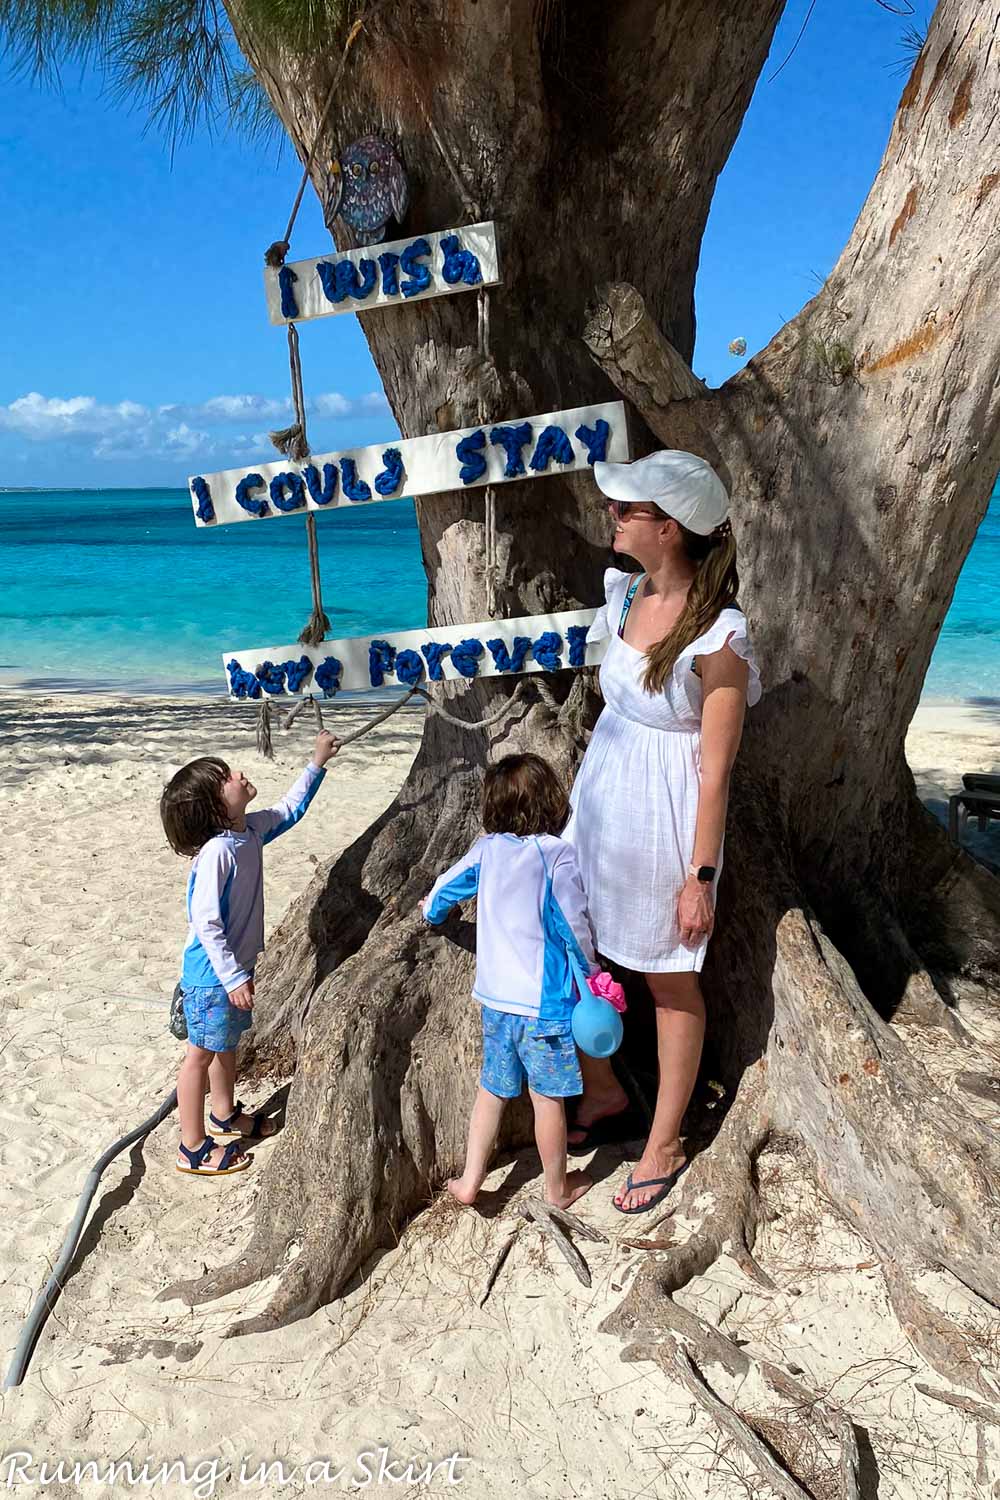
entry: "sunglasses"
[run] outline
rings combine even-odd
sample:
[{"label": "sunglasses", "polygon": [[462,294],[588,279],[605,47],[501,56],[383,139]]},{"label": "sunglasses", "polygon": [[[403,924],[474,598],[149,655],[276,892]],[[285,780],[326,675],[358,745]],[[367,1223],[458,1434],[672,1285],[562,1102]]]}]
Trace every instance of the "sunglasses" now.
[{"label": "sunglasses", "polygon": [[633,518],[645,518],[663,520],[668,518],[655,511],[638,509],[635,503],[616,500],[607,500],[606,503],[615,517],[622,521]]}]

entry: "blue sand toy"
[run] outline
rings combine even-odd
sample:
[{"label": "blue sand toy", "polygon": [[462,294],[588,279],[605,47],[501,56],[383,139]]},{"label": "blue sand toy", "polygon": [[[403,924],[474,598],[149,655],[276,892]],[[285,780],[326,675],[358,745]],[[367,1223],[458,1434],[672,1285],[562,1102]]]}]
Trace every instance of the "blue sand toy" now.
[{"label": "blue sand toy", "polygon": [[592,993],[585,977],[574,964],[576,984],[580,998],[572,1010],[571,1017],[572,1032],[576,1046],[586,1055],[597,1058],[607,1058],[617,1051],[623,1038],[623,1022],[620,1014],[609,1002]]}]

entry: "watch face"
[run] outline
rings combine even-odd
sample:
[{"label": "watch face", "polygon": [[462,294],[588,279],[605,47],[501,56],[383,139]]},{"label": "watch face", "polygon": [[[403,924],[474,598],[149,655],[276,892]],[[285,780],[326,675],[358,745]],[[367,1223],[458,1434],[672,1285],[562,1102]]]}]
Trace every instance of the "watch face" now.
[{"label": "watch face", "polygon": [[709,883],[715,878],[715,868],[711,866],[702,866],[698,868],[697,878],[700,882]]}]

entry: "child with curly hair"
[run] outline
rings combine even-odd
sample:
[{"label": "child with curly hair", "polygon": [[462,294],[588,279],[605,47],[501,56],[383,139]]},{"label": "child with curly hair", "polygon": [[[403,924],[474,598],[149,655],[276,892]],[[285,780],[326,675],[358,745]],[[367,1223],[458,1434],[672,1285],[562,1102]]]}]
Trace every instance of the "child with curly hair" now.
[{"label": "child with curly hair", "polygon": [[[244,1146],[273,1134],[273,1124],[263,1116],[247,1113],[234,1097],[238,1040],[252,1023],[255,964],[264,944],[263,847],[293,827],[306,812],[325,775],[325,766],[340,746],[328,732],[319,733],[311,760],[284,798],[273,807],[249,814],[246,810],[258,791],[245,775],[214,756],[195,759],[176,773],[163,791],[159,809],[167,839],[176,854],[194,857],[187,887],[188,935],[182,959],[181,987],[188,1042],[177,1080],[181,1138],[176,1166],[179,1172],[217,1176],[245,1170],[253,1161]],[[229,1143],[222,1146],[205,1133],[205,1092],[211,1092],[210,1126]]]}]

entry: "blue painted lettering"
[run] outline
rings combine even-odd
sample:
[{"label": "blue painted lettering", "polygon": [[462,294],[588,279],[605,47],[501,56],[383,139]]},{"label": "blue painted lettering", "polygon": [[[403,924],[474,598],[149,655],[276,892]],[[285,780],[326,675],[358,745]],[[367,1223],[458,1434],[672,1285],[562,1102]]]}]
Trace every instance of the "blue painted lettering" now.
[{"label": "blue painted lettering", "polygon": [[289,266],[282,266],[278,273],[278,278],[281,300],[281,314],[283,318],[291,320],[297,318],[299,311],[294,291],[294,284],[298,278],[296,273]]},{"label": "blue painted lettering", "polygon": [[586,663],[586,642],[588,627],[579,625],[572,625],[567,628],[568,656],[568,661],[571,668],[583,667]]},{"label": "blue painted lettering", "polygon": [[303,469],[302,474],[311,497],[316,505],[323,506],[330,504],[336,496],[338,475],[337,466],[331,463],[324,463],[321,482],[319,471],[314,464],[309,464]]},{"label": "blue painted lettering", "polygon": [[461,482],[467,485],[479,479],[486,471],[487,465],[481,450],[486,446],[486,436],[482,430],[478,430],[459,441],[456,446],[456,455],[462,466],[459,471]]},{"label": "blue painted lettering", "polygon": [[374,482],[376,491],[381,495],[387,497],[395,494],[401,487],[404,477],[404,469],[402,457],[400,450],[395,448],[389,448],[383,452],[382,459],[384,470],[377,475]]},{"label": "blue painted lettering", "polygon": [[265,692],[273,695],[282,694],[284,690],[284,667],[268,660],[256,666],[256,676]]},{"label": "blue painted lettering", "polygon": [[442,660],[452,649],[450,643],[427,642],[423,645],[421,649],[427,664],[428,676],[431,681],[439,681],[443,679]]},{"label": "blue painted lettering", "polygon": [[478,661],[484,652],[482,642],[475,638],[468,638],[459,642],[452,651],[451,656],[452,663],[461,676],[467,678],[472,678],[476,676],[478,671]]},{"label": "blue painted lettering", "polygon": [[251,497],[250,493],[252,489],[263,488],[265,483],[263,477],[258,473],[250,473],[238,482],[235,493],[236,502],[242,509],[255,516],[265,516],[270,513],[266,500],[258,500]]},{"label": "blue painted lettering", "polygon": [[544,472],[553,458],[560,464],[571,464],[574,460],[574,454],[569,440],[562,428],[550,424],[540,435],[530,462],[530,467],[537,472]]},{"label": "blue painted lettering", "polygon": [[[287,513],[294,511],[306,505],[305,487],[301,475],[293,472],[282,472],[271,479],[269,487],[270,498],[277,509],[282,512]],[[285,490],[291,492],[286,496]]]},{"label": "blue painted lettering", "polygon": [[244,669],[235,657],[225,664],[230,680],[230,689],[233,696],[239,699],[259,699],[261,695],[261,686],[254,674]]},{"label": "blue painted lettering", "polygon": [[606,457],[607,445],[610,434],[609,424],[603,419],[598,419],[593,429],[583,424],[576,430],[575,437],[586,447],[588,463],[593,464],[598,461],[604,461]]},{"label": "blue painted lettering", "polygon": [[395,660],[395,673],[398,680],[405,683],[409,686],[415,686],[421,681],[424,675],[424,662],[417,650],[404,649],[397,654]]},{"label": "blue painted lettering", "polygon": [[427,239],[419,238],[403,250],[400,260],[401,269],[409,279],[401,283],[401,290],[404,297],[408,299],[427,289],[431,282],[431,274],[429,268],[421,263],[422,259],[430,255],[430,247]]},{"label": "blue painted lettering", "polygon": [[191,481],[191,485],[198,503],[196,513],[199,520],[207,523],[215,520],[215,513],[209,488],[203,476],[194,476]]},{"label": "blue painted lettering", "polygon": [[287,679],[288,690],[293,693],[298,692],[303,683],[312,670],[312,661],[304,654],[296,661],[290,660],[283,663],[282,668]]},{"label": "blue painted lettering", "polygon": [[487,640],[486,645],[499,672],[521,672],[531,643],[529,638],[515,635],[510,653],[505,642],[499,638]]},{"label": "blue painted lettering", "polygon": [[384,252],[378,256],[378,260],[382,275],[382,291],[385,296],[399,296],[399,266],[400,256],[393,252]]},{"label": "blue painted lettering", "polygon": [[526,422],[516,426],[498,426],[491,429],[490,440],[492,444],[502,447],[506,456],[504,478],[513,478],[526,474],[521,450],[531,442],[532,434],[531,424]]},{"label": "blue painted lettering", "polygon": [[396,653],[393,647],[386,640],[372,640],[369,645],[369,674],[371,685],[375,687],[381,687],[384,683],[386,673],[393,671]]},{"label": "blue painted lettering", "polygon": [[315,670],[314,679],[316,684],[327,698],[334,697],[339,687],[342,670],[342,663],[336,658],[328,655]]},{"label": "blue painted lettering", "polygon": [[371,490],[367,483],[358,479],[355,461],[349,458],[341,458],[341,475],[343,492],[350,501],[357,503],[371,500]]},{"label": "blue painted lettering", "polygon": [[461,282],[470,286],[479,285],[482,281],[481,267],[477,257],[470,251],[461,247],[461,243],[458,235],[450,235],[442,238],[440,243],[443,254],[442,277],[449,286]]},{"label": "blue painted lettering", "polygon": [[545,671],[560,670],[561,664],[559,653],[562,645],[562,638],[558,633],[551,631],[542,634],[532,645],[532,653],[537,664]]}]

